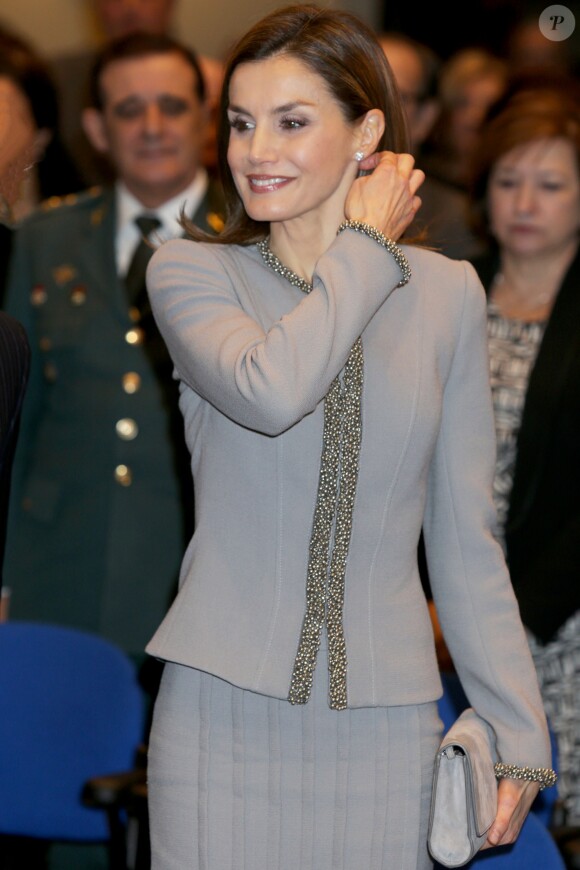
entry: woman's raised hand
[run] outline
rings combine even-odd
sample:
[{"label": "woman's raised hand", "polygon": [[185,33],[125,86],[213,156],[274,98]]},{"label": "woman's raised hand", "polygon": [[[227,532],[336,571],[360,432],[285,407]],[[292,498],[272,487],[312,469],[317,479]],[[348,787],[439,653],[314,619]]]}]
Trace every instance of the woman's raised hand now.
[{"label": "woman's raised hand", "polygon": [[374,153],[360,163],[361,170],[372,170],[371,174],[356,178],[348,194],[345,205],[345,217],[349,220],[358,220],[373,226],[390,239],[397,241],[412,221],[421,204],[421,199],[415,194],[425,177],[422,171],[414,168],[414,158],[409,154],[397,154],[387,151]]}]

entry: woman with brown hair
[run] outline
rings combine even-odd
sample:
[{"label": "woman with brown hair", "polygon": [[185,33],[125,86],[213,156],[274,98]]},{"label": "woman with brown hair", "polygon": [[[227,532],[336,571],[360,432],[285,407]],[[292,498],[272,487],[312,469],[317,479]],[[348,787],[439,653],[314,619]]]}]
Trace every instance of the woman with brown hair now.
[{"label": "woman with brown hair", "polygon": [[[426,844],[433,760],[441,736],[436,701],[441,692],[428,613],[417,570],[417,543],[423,521],[433,591],[454,658],[472,702],[495,729],[503,761],[534,768],[532,780],[543,778],[550,759],[545,721],[532,664],[500,548],[490,534],[493,431],[486,358],[484,294],[470,266],[397,242],[420,204],[414,193],[422,179],[407,151],[402,111],[389,67],[371,30],[347,13],[296,5],[268,15],[238,42],[226,67],[219,158],[229,208],[226,228],[216,242],[183,240],[166,244],[152,258],[148,275],[153,310],[175,363],[196,491],[196,529],[182,564],[180,593],[147,650],[166,662],[150,740],[149,785],[153,868],[242,868],[253,870],[397,867],[406,870],[431,867]],[[512,842],[538,789],[538,781],[501,779],[497,817],[489,833],[489,844]]]},{"label": "woman with brown hair", "polygon": [[477,159],[474,189],[478,220],[494,244],[492,252],[474,263],[488,294],[488,324],[492,388],[498,445],[494,495],[498,516],[496,535],[504,546],[522,618],[527,629],[546,708],[557,738],[560,758],[560,794],[566,807],[569,824],[580,825],[580,537],[580,387],[580,105],[572,89],[539,88],[539,79],[532,88],[515,93],[484,129]]}]

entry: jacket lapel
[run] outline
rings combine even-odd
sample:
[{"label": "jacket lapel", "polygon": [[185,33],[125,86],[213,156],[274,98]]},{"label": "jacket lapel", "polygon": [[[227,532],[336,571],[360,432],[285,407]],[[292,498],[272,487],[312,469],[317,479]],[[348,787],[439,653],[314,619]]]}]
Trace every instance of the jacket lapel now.
[{"label": "jacket lapel", "polygon": [[551,313],[529,382],[518,440],[517,457],[507,527],[507,532],[513,532],[524,520],[532,502],[547,454],[549,440],[556,413],[578,352],[578,332],[580,321],[580,251],[567,272]]},{"label": "jacket lapel", "polygon": [[84,238],[79,251],[79,260],[82,265],[82,273],[89,275],[91,289],[104,299],[105,307],[110,310],[124,322],[127,318],[127,303],[123,287],[117,273],[115,251],[116,213],[114,191],[110,189],[106,191],[103,197],[90,214]]},{"label": "jacket lapel", "polygon": [[196,211],[191,217],[192,223],[201,229],[211,234],[217,234],[223,229],[224,223],[223,219],[224,209],[223,197],[219,187],[215,183],[210,181],[205,194]]}]

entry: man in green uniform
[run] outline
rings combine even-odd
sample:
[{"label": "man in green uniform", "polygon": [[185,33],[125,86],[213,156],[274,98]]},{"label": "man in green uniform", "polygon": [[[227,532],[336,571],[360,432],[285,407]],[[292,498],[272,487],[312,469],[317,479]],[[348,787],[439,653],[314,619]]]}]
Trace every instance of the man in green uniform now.
[{"label": "man in green uniform", "polygon": [[192,484],[171,362],[151,316],[144,284],[144,268],[154,246],[166,238],[184,234],[178,220],[182,211],[207,231],[219,231],[221,199],[199,164],[206,119],[203,82],[195,56],[169,37],[139,34],[112,43],[101,55],[94,70],[92,107],[84,113],[84,127],[93,145],[110,158],[118,176],[114,187],[47,204],[18,230],[9,282],[7,309],[25,324],[34,354],[15,468],[5,581],[12,588],[11,617],[68,624],[97,632],[138,658],[166,610],[176,586],[180,562],[193,520]]}]

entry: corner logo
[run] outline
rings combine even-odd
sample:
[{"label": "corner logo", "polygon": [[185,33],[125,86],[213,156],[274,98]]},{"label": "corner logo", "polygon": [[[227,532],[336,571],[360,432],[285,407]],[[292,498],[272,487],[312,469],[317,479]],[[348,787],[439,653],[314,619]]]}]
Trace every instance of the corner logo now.
[{"label": "corner logo", "polygon": [[571,10],[567,7],[562,5],[551,5],[543,10],[539,18],[539,27],[544,37],[552,41],[562,41],[570,37],[574,31],[575,27],[575,17]]}]

